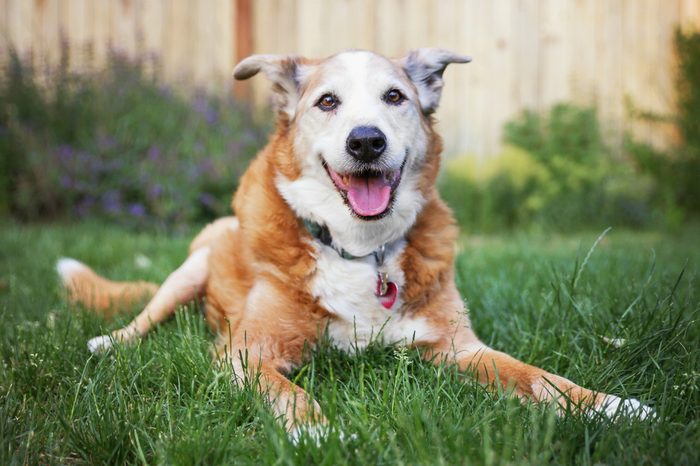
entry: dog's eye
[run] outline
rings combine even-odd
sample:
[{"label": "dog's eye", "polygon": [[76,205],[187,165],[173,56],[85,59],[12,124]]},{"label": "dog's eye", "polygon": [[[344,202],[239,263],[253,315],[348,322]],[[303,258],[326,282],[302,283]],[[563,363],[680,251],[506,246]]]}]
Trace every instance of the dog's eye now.
[{"label": "dog's eye", "polygon": [[339,100],[332,94],[328,93],[323,95],[316,104],[321,110],[325,111],[329,111],[334,109],[339,105]]},{"label": "dog's eye", "polygon": [[384,95],[384,99],[387,103],[395,105],[399,104],[405,100],[405,96],[399,90],[395,89],[391,89]]}]

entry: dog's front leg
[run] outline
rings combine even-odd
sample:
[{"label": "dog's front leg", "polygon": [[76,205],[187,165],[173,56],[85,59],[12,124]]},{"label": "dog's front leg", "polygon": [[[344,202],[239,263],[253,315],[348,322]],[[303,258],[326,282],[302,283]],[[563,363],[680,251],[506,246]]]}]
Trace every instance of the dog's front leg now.
[{"label": "dog's front leg", "polygon": [[279,370],[278,366],[287,364],[268,360],[262,360],[257,363],[253,363],[254,356],[247,350],[230,351],[224,349],[219,352],[219,357],[229,363],[234,373],[234,381],[240,386],[247,382],[252,384],[268,401],[276,417],[280,420],[292,439],[297,442],[302,432],[306,431],[311,435],[322,434],[322,430],[326,428],[327,422],[317,402],[305,391],[291,381]]},{"label": "dog's front leg", "polygon": [[[245,381],[261,392],[269,403],[274,412],[294,440],[303,430],[312,435],[323,433],[327,424],[319,406],[308,393],[285,377],[284,373],[303,361],[305,350],[312,347],[324,327],[322,314],[317,312],[311,299],[299,299],[299,294],[294,294],[286,283],[277,280],[259,278],[248,293],[244,308],[239,310],[233,310],[234,301],[224,308],[219,308],[224,300],[208,299],[208,312],[226,315],[229,326],[219,331],[216,347],[219,360],[227,362],[233,370],[238,385]],[[212,278],[214,286],[219,277],[215,274]],[[211,292],[217,291],[218,287],[212,287]]]},{"label": "dog's front leg", "polygon": [[642,419],[654,416],[654,411],[649,407],[642,404],[636,399],[623,400],[616,396],[590,390],[580,386],[569,380],[518,360],[502,352],[495,350],[480,342],[469,330],[464,330],[470,334],[456,340],[463,343],[451,343],[434,348],[425,354],[436,363],[445,362],[457,364],[461,371],[474,375],[480,383],[493,388],[511,391],[522,400],[530,399],[538,402],[557,403],[560,412],[573,411],[588,414],[598,411],[610,417],[616,416],[617,412]]},{"label": "dog's front leg", "polygon": [[284,419],[285,427],[292,437],[296,440],[302,430],[307,430],[313,433],[314,429],[318,429],[327,425],[327,421],[322,414],[321,409],[317,402],[311,398],[309,394],[300,387],[292,382],[276,369],[264,363],[260,369],[260,387],[269,400],[276,415]]}]

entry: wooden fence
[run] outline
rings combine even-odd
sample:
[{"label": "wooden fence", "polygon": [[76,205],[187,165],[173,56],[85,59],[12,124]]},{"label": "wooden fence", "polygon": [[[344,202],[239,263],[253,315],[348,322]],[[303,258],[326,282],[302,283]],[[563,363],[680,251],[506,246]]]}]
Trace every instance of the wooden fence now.
[{"label": "wooden fence", "polygon": [[[230,89],[229,73],[240,56],[251,52],[282,53],[322,56],[347,48],[367,48],[392,56],[402,56],[408,49],[423,46],[443,46],[473,56],[473,64],[452,66],[446,73],[446,87],[438,114],[448,153],[473,153],[483,158],[499,151],[503,123],[525,108],[540,110],[560,101],[597,105],[609,143],[619,145],[623,132],[629,130],[651,142],[662,145],[673,138],[673,130],[660,124],[634,122],[629,113],[629,106],[665,115],[673,111],[675,70],[673,39],[675,28],[700,28],[700,0],[243,0],[0,0],[0,53],[5,54],[9,43],[39,66],[58,60],[62,40],[72,49],[72,66],[78,68],[103,64],[110,47],[129,55],[146,54],[158,57],[164,78],[171,82],[202,85],[212,89]],[[265,79],[256,77],[251,91],[258,105],[267,102]]]}]

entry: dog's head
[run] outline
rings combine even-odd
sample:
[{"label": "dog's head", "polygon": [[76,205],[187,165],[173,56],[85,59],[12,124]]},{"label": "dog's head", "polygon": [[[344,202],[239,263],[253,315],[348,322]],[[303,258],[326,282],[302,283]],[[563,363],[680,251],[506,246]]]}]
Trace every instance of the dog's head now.
[{"label": "dog's head", "polygon": [[289,136],[300,175],[292,179],[281,175],[277,184],[282,194],[299,215],[328,226],[334,237],[349,251],[360,254],[373,250],[377,245],[402,236],[414,221],[423,203],[423,195],[418,188],[421,171],[425,165],[432,130],[429,116],[438,106],[443,85],[442,74],[449,63],[467,63],[471,59],[440,49],[419,49],[396,61],[367,51],[348,51],[317,61],[290,56],[256,55],[243,60],[234,71],[236,79],[247,79],[262,70],[273,83],[280,117],[279,122]]}]

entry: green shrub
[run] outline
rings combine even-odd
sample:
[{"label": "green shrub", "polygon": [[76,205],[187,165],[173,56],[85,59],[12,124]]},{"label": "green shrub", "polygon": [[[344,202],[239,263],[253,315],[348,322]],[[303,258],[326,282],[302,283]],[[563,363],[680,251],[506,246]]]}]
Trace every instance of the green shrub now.
[{"label": "green shrub", "polygon": [[106,67],[99,71],[82,74],[71,73],[67,68],[68,58],[66,51],[60,66],[51,70],[50,79],[42,80],[36,71],[12,52],[0,84],[0,211],[25,220],[100,216],[131,225],[155,225],[169,226],[203,221],[228,212],[231,193],[249,160],[263,143],[268,129],[256,124],[247,108],[229,99],[215,98],[200,91],[191,96],[180,95],[159,82],[157,74],[145,72],[148,63],[112,54]]},{"label": "green shrub", "polygon": [[557,104],[544,115],[528,111],[505,126],[505,147],[501,154],[488,160],[480,168],[468,163],[469,156],[449,160],[440,182],[441,192],[455,212],[459,222],[469,230],[490,231],[535,225],[560,230],[574,230],[584,228],[597,228],[613,225],[640,227],[648,224],[653,218],[650,199],[653,193],[653,187],[648,178],[638,176],[620,161],[615,160],[602,141],[595,109],[565,104]]},{"label": "green shrub", "polygon": [[536,160],[546,166],[551,166],[556,163],[556,157],[565,157],[569,163],[584,166],[597,164],[606,152],[602,141],[595,108],[561,103],[553,106],[546,115],[540,114],[527,110],[518,118],[505,124],[504,132],[504,141],[529,151]]},{"label": "green shrub", "polygon": [[[700,32],[684,33],[677,31],[675,41],[679,63],[676,82],[677,100],[677,115],[670,119],[675,122],[681,137],[680,144],[667,150],[658,150],[649,145],[634,140],[631,136],[627,136],[625,146],[628,154],[635,163],[638,170],[654,180],[658,203],[670,224],[678,224],[689,217],[700,215],[700,184],[698,178],[700,171]],[[662,119],[658,116],[641,111],[639,117],[650,120]]]}]

